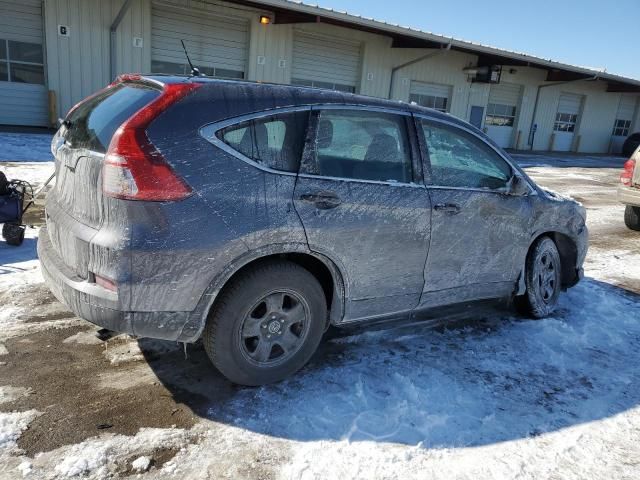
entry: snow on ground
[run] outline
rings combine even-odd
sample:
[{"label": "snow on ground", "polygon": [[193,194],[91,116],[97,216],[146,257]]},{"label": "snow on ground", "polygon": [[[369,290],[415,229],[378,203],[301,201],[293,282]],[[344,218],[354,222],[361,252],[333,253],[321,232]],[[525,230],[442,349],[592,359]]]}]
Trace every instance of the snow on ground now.
[{"label": "snow on ground", "polygon": [[51,150],[52,135],[47,133],[41,134],[13,133],[0,132],[0,161],[30,161],[34,162],[53,161]]},{"label": "snow on ground", "polygon": [[[238,389],[230,399],[211,402],[207,414],[191,429],[143,429],[133,436],[104,434],[30,458],[17,452],[15,441],[37,414],[33,411],[0,413],[0,478],[99,478],[151,469],[138,478],[239,478],[322,479],[326,478],[443,479],[563,479],[640,478],[640,301],[637,295],[611,285],[620,276],[636,281],[640,278],[640,237],[624,237],[617,249],[601,245],[609,230],[625,236],[620,207],[609,196],[611,181],[583,172],[537,167],[531,173],[559,182],[570,172],[563,192],[586,196],[593,247],[587,262],[587,279],[563,295],[555,316],[538,322],[505,314],[480,317],[452,329],[434,329],[426,325],[400,326],[383,331],[360,333],[326,342],[307,368],[297,376],[279,384],[255,389]],[[0,243],[0,298],[5,299],[25,285],[42,282],[34,252],[36,229],[28,231],[30,241],[18,249]],[[12,311],[11,301],[0,305],[0,326],[11,333],[24,312]],[[177,455],[157,469],[144,460],[160,447],[173,448]],[[5,385],[0,391],[0,398],[26,394]],[[69,342],[86,342],[84,335],[75,335]],[[108,354],[119,359],[119,349]]]}]

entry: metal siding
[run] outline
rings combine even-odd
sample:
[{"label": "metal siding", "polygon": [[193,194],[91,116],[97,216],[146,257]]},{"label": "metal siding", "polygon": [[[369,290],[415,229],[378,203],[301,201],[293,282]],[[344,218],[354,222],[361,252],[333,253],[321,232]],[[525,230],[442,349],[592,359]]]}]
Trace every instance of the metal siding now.
[{"label": "metal siding", "polygon": [[[46,85],[0,81],[0,124],[11,125],[46,126],[48,122],[47,89]],[[43,44],[43,28],[42,5],[41,0],[0,0],[0,39],[39,44]],[[43,50],[43,56],[47,54]]]},{"label": "metal siding", "polygon": [[345,39],[314,34],[294,30],[292,58],[292,79],[299,79],[313,81],[318,81],[358,87],[360,83],[361,67],[361,43]]},{"label": "metal siding", "polygon": [[518,107],[520,101],[522,89],[521,85],[507,83],[491,84],[489,96],[489,103],[496,104],[513,106]]},{"label": "metal siding", "polygon": [[243,19],[235,19],[227,17],[219,17],[195,11],[191,12],[154,4],[152,10],[151,58],[155,60],[183,64],[187,62],[179,40],[184,40],[193,63],[200,66],[220,68],[244,72],[245,76],[248,56],[249,28],[247,21]]}]

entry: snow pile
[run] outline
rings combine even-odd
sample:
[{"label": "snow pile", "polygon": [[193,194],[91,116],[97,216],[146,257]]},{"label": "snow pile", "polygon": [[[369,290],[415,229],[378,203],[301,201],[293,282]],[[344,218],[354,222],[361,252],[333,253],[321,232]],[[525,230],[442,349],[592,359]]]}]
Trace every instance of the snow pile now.
[{"label": "snow pile", "polygon": [[150,458],[146,456],[141,456],[132,462],[132,469],[138,472],[144,472],[148,470],[150,466],[151,462]]},{"label": "snow pile", "polygon": [[179,449],[191,440],[193,434],[182,429],[170,429],[146,428],[139,431],[135,436],[113,435],[106,435],[92,438],[78,444],[59,448],[50,452],[40,454],[31,462],[35,474],[43,474],[51,471],[52,464],[57,478],[81,476],[86,479],[101,479],[112,475],[118,471],[126,470],[131,458],[137,459],[141,462],[140,457],[153,456],[153,452],[158,449]]},{"label": "snow pile", "polygon": [[51,152],[51,143],[53,135],[48,133],[40,134],[10,133],[6,133],[0,132],[0,161],[53,161],[53,156]]},{"label": "snow pile", "polygon": [[38,414],[38,412],[34,410],[23,412],[0,412],[0,454],[2,450],[14,448],[17,440],[23,431],[27,429],[29,424]]}]

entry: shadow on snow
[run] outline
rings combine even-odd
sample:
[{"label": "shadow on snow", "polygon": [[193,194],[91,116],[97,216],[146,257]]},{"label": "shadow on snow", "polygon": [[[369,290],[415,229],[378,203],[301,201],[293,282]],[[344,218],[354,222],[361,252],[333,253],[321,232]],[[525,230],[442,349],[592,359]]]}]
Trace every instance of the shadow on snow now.
[{"label": "shadow on snow", "polygon": [[189,359],[185,361],[181,347],[166,355],[158,355],[154,341],[140,340],[141,346],[159,379],[171,390],[177,402],[184,403],[200,416],[267,435],[301,441],[335,440],[388,442],[437,448],[476,446],[529,437],[608,417],[637,406],[640,402],[640,301],[635,294],[592,280],[586,280],[563,296],[555,317],[537,321],[514,318],[507,313],[471,319],[462,326],[436,329],[427,325],[393,328],[324,341],[309,365],[288,381],[256,389],[233,386],[212,368],[200,344],[190,348]]}]

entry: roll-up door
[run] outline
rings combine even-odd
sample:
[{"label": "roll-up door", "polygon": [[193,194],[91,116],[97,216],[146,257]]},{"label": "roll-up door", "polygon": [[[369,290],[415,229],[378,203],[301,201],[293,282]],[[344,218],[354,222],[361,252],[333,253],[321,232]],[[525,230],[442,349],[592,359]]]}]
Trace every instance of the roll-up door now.
[{"label": "roll-up door", "polygon": [[611,146],[612,153],[621,153],[624,142],[631,132],[634,117],[636,113],[638,102],[638,96],[622,95],[620,99],[612,133]]},{"label": "roll-up door", "polygon": [[563,93],[560,96],[554,127],[555,140],[553,146],[553,151],[572,151],[574,136],[577,129],[580,114],[584,97],[581,95]]},{"label": "roll-up door", "polygon": [[249,27],[247,20],[216,16],[204,11],[194,9],[184,10],[161,4],[153,4],[152,9],[151,68],[153,73],[165,73],[186,74],[190,72],[180,40],[183,40],[193,63],[206,75],[227,78],[245,78],[248,57]]},{"label": "roll-up door", "polygon": [[410,88],[410,101],[422,106],[435,109],[446,113],[450,107],[451,92],[452,88],[450,85],[434,84],[416,81],[412,81]]},{"label": "roll-up door", "polygon": [[513,133],[518,113],[522,92],[522,87],[516,84],[503,83],[492,85],[490,91],[486,117],[485,118],[485,126],[488,135],[499,145],[504,148],[508,148],[512,147],[514,137]]},{"label": "roll-up door", "polygon": [[0,124],[11,125],[44,126],[48,125],[47,92],[45,84],[43,36],[42,2],[38,0],[0,0]]},{"label": "roll-up door", "polygon": [[291,83],[295,85],[311,86],[355,93],[360,82],[361,72],[361,43],[335,37],[328,37],[294,30],[293,47],[292,70]]}]

